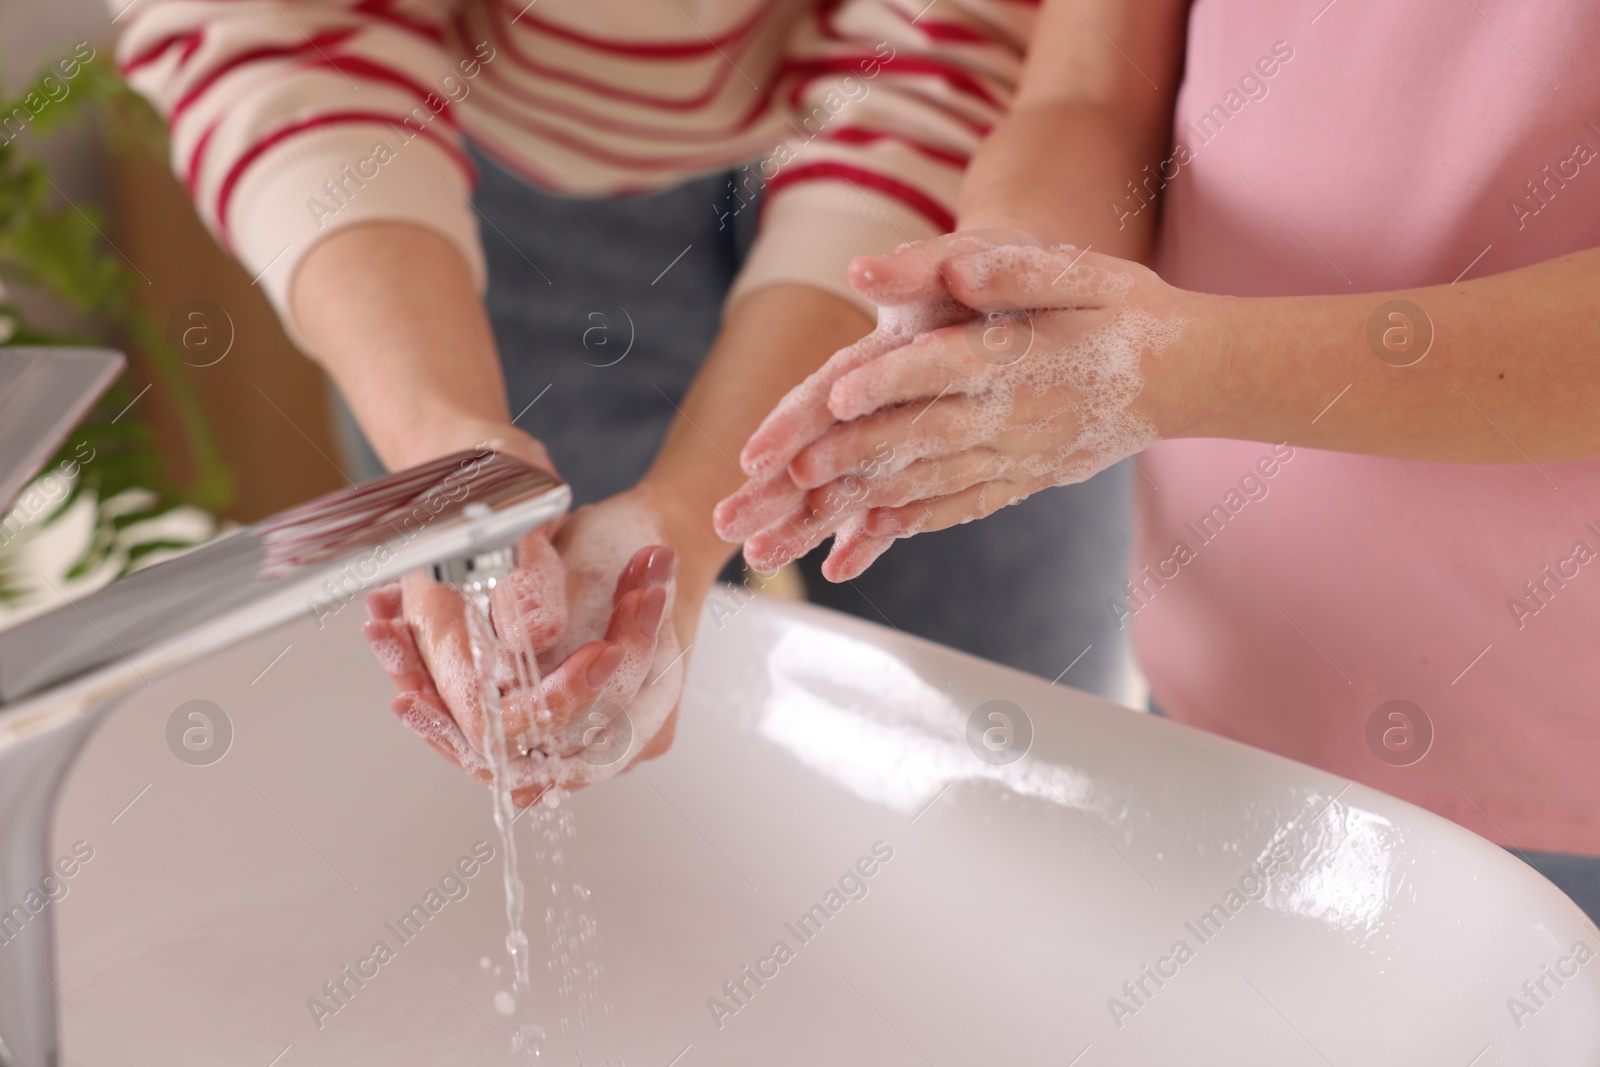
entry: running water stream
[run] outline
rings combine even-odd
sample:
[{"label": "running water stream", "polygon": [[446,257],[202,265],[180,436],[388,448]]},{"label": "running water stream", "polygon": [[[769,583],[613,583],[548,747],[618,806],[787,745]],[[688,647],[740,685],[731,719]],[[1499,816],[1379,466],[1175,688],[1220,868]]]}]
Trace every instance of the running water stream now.
[{"label": "running water stream", "polygon": [[[513,993],[526,993],[531,987],[528,938],[523,928],[525,888],[519,872],[517,847],[512,825],[516,815],[509,779],[509,755],[496,668],[500,643],[491,620],[491,600],[495,582],[476,583],[464,589],[469,640],[478,683],[484,727],[483,751],[490,765],[494,818],[504,854],[503,871],[508,927],[506,946],[513,965]],[[530,657],[513,656],[521,665]],[[537,678],[531,691],[537,693]]]},{"label": "running water stream", "polygon": [[[501,667],[508,664],[512,672],[511,693],[531,694],[540,703],[533,717],[542,723],[550,718],[541,694],[536,658],[509,584],[492,578],[461,585],[459,590],[467,605],[467,633],[480,696],[483,721],[482,749],[490,766],[493,812],[502,847],[508,930],[505,943],[512,965],[512,990],[496,992],[493,1003],[501,1014],[522,1016],[510,1042],[523,1059],[540,1057],[548,1031],[534,1020],[529,938],[524,927],[526,895],[514,830],[519,814],[512,796],[510,762],[514,756],[505,728]],[[600,965],[589,957],[598,928],[583,906],[590,892],[578,882],[565,883],[563,848],[577,835],[572,813],[560,804],[566,791],[554,784],[526,814],[535,838],[534,860],[550,873],[551,902],[545,913],[551,970],[562,1007],[561,1030],[586,1029],[596,1019]]]}]

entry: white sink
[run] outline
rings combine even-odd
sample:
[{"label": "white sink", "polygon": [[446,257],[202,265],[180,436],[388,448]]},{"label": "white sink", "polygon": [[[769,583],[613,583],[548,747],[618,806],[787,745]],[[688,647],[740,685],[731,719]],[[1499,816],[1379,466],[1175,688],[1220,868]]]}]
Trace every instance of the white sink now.
[{"label": "white sink", "polygon": [[[540,1063],[651,1067],[712,1065],[1314,1065],[1592,1066],[1600,1061],[1600,963],[1588,958],[1600,935],[1559,891],[1501,849],[1424,811],[1336,777],[829,612],[758,599],[700,635],[675,749],[666,757],[566,800],[579,830],[565,850],[565,875],[589,888],[604,1022],[563,1035],[543,916],[553,869],[535,860],[531,818],[519,826],[540,1017],[550,1033]],[[85,840],[93,850],[56,905],[66,1062],[76,1067],[518,1064],[493,996],[510,982],[479,963],[503,964],[504,904],[489,797],[399,726],[350,606],[319,632],[309,618],[154,682],[114,715],[89,743],[65,787],[54,840],[59,855]],[[1028,756],[1003,767],[979,760],[965,740],[969,712],[994,699],[1026,708],[1035,734]],[[192,699],[224,708],[235,736],[220,762],[190,766],[168,750],[168,717]],[[482,840],[497,856],[403,946],[388,928]],[[320,1028],[307,1002],[382,939],[396,951]],[[876,847],[883,861],[805,943],[789,928]],[[743,980],[750,994],[736,1012],[723,982]],[[742,967],[768,972],[759,989]]]}]

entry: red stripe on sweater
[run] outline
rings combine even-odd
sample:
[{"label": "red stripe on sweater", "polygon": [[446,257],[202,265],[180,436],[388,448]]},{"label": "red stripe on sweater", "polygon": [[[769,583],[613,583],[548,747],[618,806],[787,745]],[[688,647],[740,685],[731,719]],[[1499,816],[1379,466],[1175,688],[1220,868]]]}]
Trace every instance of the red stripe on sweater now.
[{"label": "red stripe on sweater", "polygon": [[[718,62],[705,89],[691,98],[671,98],[622,88],[608,82],[588,78],[582,75],[542,64],[519,49],[511,40],[503,26],[491,23],[490,32],[495,36],[495,42],[506,50],[516,65],[538,77],[576,87],[596,96],[660,110],[685,111],[701,110],[719,94],[736,68],[731,63]],[[458,22],[458,31],[466,29],[464,22]]]},{"label": "red stripe on sweater", "polygon": [[191,200],[196,196],[205,153],[212,137],[221,121],[220,119],[207,127],[197,142],[186,167],[184,183]]},{"label": "red stripe on sweater", "polygon": [[663,59],[702,57],[741,42],[769,15],[778,0],[766,0],[741,22],[714,38],[699,35],[696,39],[667,42],[641,43],[622,43],[614,39],[594,37],[530,14],[531,3],[525,5],[518,0],[499,0],[495,10],[502,15],[511,13],[507,26],[523,21],[531,31],[573,43],[589,49],[614,55]]},{"label": "red stripe on sweater", "polygon": [[919,19],[906,13],[890,4],[891,9],[909,24],[914,26],[929,39],[938,41],[983,44],[995,44],[994,38],[963,24],[927,19]]},{"label": "red stripe on sweater", "polygon": [[[459,126],[449,98],[413,80],[405,73],[387,65],[364,57],[345,54],[330,57],[324,56],[308,57],[305,65],[313,67],[324,67],[355,76],[360,79],[380,82],[400,88],[414,96],[423,104],[453,127]],[[429,96],[438,99],[443,105],[442,109],[436,111],[427,103]]]},{"label": "red stripe on sweater", "polygon": [[960,152],[911,138],[901,134],[852,126],[847,126],[831,132],[824,138],[829,141],[855,145],[871,144],[886,140],[902,144],[929,158],[964,170],[969,161],[968,156]]},{"label": "red stripe on sweater", "polygon": [[332,112],[283,126],[257,140],[234,161],[218,190],[216,215],[224,243],[232,250],[232,245],[228,217],[232,196],[239,182],[250,166],[272,147],[300,133],[329,126],[362,123],[387,126],[391,128],[402,127],[413,133],[420,133],[445,151],[465,171],[470,185],[476,185],[477,173],[469,158],[456,146],[426,126],[419,131],[404,125],[405,116],[373,112]]},{"label": "red stripe on sweater", "polygon": [[349,27],[317,34],[298,44],[260,47],[236,54],[226,60],[204,76],[175,104],[168,116],[168,122],[171,126],[218,81],[233,71],[252,63],[293,57],[327,48],[335,47],[358,33],[360,28]]},{"label": "red stripe on sweater", "polygon": [[[936,111],[953,122],[971,131],[980,137],[987,136],[992,124],[974,118],[955,107],[949,101],[926,95],[918,95],[915,99],[915,106]],[[825,76],[819,72],[801,77],[800,84],[788,93],[789,104],[796,109],[797,116],[803,120],[809,115],[799,111],[800,105],[797,99],[810,84]]]},{"label": "red stripe on sweater", "polygon": [[[886,69],[899,66],[909,74],[936,74],[951,85],[975,96],[993,107],[1003,107],[969,71],[957,66],[919,56],[896,53],[893,59],[884,59],[873,56]],[[816,9],[816,23],[824,36],[836,42],[861,43],[859,35],[847,34],[834,25],[834,18],[844,0],[823,0]],[[830,58],[799,62],[794,67],[823,67],[839,63],[840,59]],[[892,10],[908,22],[907,14],[890,4]],[[993,39],[974,34],[974,38],[980,42],[989,42]],[[854,62],[852,58],[844,62]]]},{"label": "red stripe on sweater", "polygon": [[[891,59],[880,61],[879,77],[886,73],[905,75],[927,75],[939,78],[955,89],[974,97],[995,108],[1003,108],[1003,104],[967,71],[955,65],[920,56],[898,54]],[[802,72],[802,83],[791,94],[791,104],[798,99],[800,89],[806,83],[826,74],[847,73],[860,74],[858,60],[842,57],[825,57],[797,62],[793,69]]]},{"label": "red stripe on sweater", "polygon": [[789,185],[801,182],[835,180],[844,181],[858,188],[864,186],[888,195],[921,214],[945,233],[953,231],[956,219],[944,206],[920,190],[897,179],[873,171],[834,161],[819,161],[781,172],[766,184],[765,193],[768,203],[776,192]]},{"label": "red stripe on sweater", "polygon": [[[891,2],[887,2],[882,5],[907,24],[916,27],[931,39],[983,44],[998,43],[994,37],[968,25],[923,17],[934,7],[931,3],[914,14]],[[848,39],[835,27],[834,20],[840,5],[832,0],[827,0],[817,11],[818,21],[827,37],[836,40]],[[1029,0],[1037,4],[1041,0]]]},{"label": "red stripe on sweater", "polygon": [[[624,170],[660,170],[688,172],[729,166],[737,161],[730,160],[727,146],[719,151],[669,156],[628,155],[605,148],[559,128],[542,123],[524,110],[510,106],[493,97],[484,97],[480,112],[494,113],[498,118],[550,143],[562,146],[593,161]],[[479,136],[474,124],[469,122],[469,130],[475,138]]]},{"label": "red stripe on sweater", "polygon": [[125,77],[137,70],[161,58],[173,45],[181,43],[186,45],[180,64],[190,56],[199,45],[203,32],[197,29],[183,33],[171,35],[156,42],[148,48],[121,65],[120,70]]},{"label": "red stripe on sweater", "polygon": [[420,19],[406,13],[393,9],[394,0],[361,0],[353,10],[385,22],[437,44],[443,44],[445,37],[442,25]]},{"label": "red stripe on sweater", "polygon": [[499,67],[485,65],[482,69],[483,83],[520,104],[594,128],[618,134],[656,140],[672,139],[693,143],[723,143],[730,137],[746,132],[768,113],[781,80],[775,77],[752,102],[743,115],[733,124],[721,127],[689,130],[668,130],[658,123],[632,123],[602,112],[593,111],[573,102],[540,94],[505,76]]},{"label": "red stripe on sweater", "polygon": [[[921,14],[910,14],[895,4],[885,2],[884,6],[907,24],[915,26],[931,39],[969,42],[983,44],[996,43],[995,38],[967,25],[922,18],[933,6],[923,7]],[[816,10],[817,21],[826,38],[837,41],[859,40],[859,36],[847,34],[838,29],[834,20],[842,4],[837,0],[826,0]],[[1027,0],[1036,5],[1041,0]]]}]

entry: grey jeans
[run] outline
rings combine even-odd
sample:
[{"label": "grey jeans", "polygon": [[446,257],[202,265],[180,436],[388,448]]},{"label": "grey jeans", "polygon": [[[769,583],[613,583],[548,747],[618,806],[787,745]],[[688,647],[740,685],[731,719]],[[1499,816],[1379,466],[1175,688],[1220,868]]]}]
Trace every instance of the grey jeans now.
[{"label": "grey jeans", "polygon": [[[489,270],[487,303],[517,424],[544,442],[580,505],[630,488],[647,469],[719,329],[723,301],[753,240],[758,206],[732,196],[731,172],[714,174],[653,195],[609,199],[563,198],[544,193],[477,152],[481,178],[475,199]],[[810,600],[1094,693],[1123,696],[1129,653],[1106,604],[1123,581],[1128,552],[1131,496],[1128,469],[1122,464],[1081,485],[1049,490],[981,521],[899,542],[857,581],[835,586],[820,576],[821,550],[800,563]]]}]

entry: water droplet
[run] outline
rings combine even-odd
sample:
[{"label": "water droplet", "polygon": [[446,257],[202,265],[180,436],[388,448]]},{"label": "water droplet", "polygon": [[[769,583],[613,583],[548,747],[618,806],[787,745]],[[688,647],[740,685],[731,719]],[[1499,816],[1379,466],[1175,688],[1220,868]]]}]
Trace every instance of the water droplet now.
[{"label": "water droplet", "polygon": [[573,887],[574,892],[582,899],[589,899],[592,891],[580,883],[575,883]]},{"label": "water droplet", "polygon": [[516,1001],[511,993],[502,990],[497,992],[494,997],[494,1003],[497,1010],[504,1015],[512,1015],[516,1009]]},{"label": "water droplet", "polygon": [[486,970],[491,967],[491,959],[486,956],[481,958],[479,964],[480,968]]},{"label": "water droplet", "polygon": [[563,792],[560,788],[553,788],[546,791],[543,795],[542,802],[546,808],[554,809],[560,806]]},{"label": "water droplet", "polygon": [[521,1026],[513,1033],[511,1040],[512,1045],[515,1051],[524,1056],[530,1056],[537,1058],[542,1054],[543,1044],[547,1036],[544,1028],[537,1024],[528,1023]]}]

